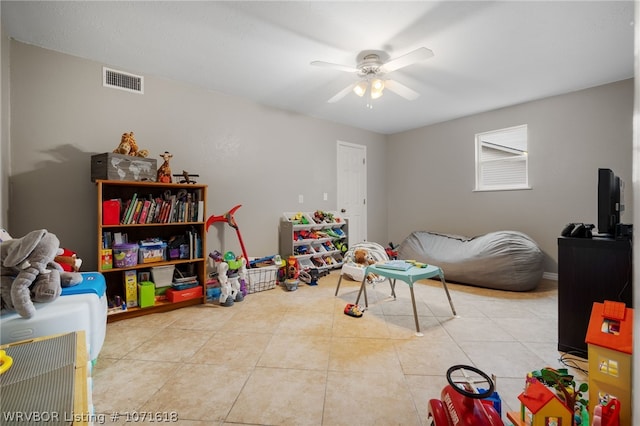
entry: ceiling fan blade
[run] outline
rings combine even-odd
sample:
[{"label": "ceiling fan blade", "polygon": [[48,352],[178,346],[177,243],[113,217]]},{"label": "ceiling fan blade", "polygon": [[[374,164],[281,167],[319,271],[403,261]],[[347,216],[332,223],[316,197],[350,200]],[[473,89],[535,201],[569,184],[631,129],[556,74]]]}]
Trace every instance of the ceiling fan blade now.
[{"label": "ceiling fan blade", "polygon": [[334,103],[338,101],[347,95],[356,86],[357,82],[349,85],[343,89],[327,101],[329,103]]},{"label": "ceiling fan blade", "polygon": [[397,58],[395,58],[385,63],[382,67],[384,71],[388,73],[418,62],[428,59],[434,56],[433,52],[429,49],[425,47],[422,47],[415,50]]},{"label": "ceiling fan blade", "polygon": [[354,72],[352,73],[358,72],[358,69],[350,66],[343,65],[337,64],[321,61],[312,61],[309,65],[315,66],[329,68],[341,71],[350,72]]},{"label": "ceiling fan blade", "polygon": [[408,100],[414,100],[418,98],[420,94],[412,89],[394,80],[385,80],[385,88],[391,91]]}]

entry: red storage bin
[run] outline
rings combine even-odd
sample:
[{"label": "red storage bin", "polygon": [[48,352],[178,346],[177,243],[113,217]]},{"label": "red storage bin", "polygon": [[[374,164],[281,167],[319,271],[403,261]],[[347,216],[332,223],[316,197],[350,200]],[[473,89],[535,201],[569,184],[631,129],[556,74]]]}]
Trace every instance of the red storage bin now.
[{"label": "red storage bin", "polygon": [[203,293],[202,285],[195,287],[183,290],[176,290],[172,288],[168,289],[166,292],[167,299],[172,303],[184,301],[197,298],[202,297]]}]

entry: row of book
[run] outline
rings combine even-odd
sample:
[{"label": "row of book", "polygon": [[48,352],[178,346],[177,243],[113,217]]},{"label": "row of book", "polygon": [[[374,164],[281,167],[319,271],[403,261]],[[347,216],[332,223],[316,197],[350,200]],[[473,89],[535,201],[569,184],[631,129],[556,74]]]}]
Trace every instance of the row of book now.
[{"label": "row of book", "polygon": [[103,205],[103,224],[107,225],[187,222],[202,222],[204,218],[204,200],[200,200],[197,193],[188,193],[180,198],[176,195],[170,195],[164,198],[150,195],[146,198],[140,198],[136,192],[132,198],[123,203],[120,199],[104,200]]}]

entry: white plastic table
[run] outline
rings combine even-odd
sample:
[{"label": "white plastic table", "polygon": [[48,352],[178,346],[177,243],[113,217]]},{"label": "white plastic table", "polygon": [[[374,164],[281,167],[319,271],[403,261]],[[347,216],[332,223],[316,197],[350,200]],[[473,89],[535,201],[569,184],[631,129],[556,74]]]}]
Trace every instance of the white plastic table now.
[{"label": "white plastic table", "polygon": [[416,330],[416,335],[422,336],[420,329],[415,300],[413,285],[417,280],[428,279],[437,276],[439,277],[444,289],[454,317],[457,315],[444,278],[444,274],[441,268],[434,265],[428,265],[423,268],[415,266],[405,271],[390,269],[378,266],[377,264],[373,264],[366,267],[360,289],[355,304],[357,305],[360,299],[362,293],[364,293],[365,305],[365,310],[368,306],[368,302],[366,290],[366,277],[371,273],[389,278],[392,294],[395,300],[395,287],[396,279],[403,281],[409,285],[415,322]]}]

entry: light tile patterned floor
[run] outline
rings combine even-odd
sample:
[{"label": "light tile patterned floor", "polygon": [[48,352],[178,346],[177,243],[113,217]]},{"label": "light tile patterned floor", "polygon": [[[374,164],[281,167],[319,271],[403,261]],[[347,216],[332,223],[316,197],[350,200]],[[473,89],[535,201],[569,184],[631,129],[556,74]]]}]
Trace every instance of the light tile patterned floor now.
[{"label": "light tile patterned floor", "polygon": [[[557,350],[557,282],[544,280],[536,291],[524,293],[512,293],[448,284],[459,317],[453,318],[440,281],[428,280],[416,284],[415,291],[420,323],[424,336],[416,336],[408,285],[398,282],[396,300],[391,299],[387,281],[368,287],[370,308],[360,319],[343,315],[344,306],[355,301],[359,283],[343,280],[338,297],[333,296],[340,271],[334,271],[320,280],[318,286],[301,285],[297,291],[289,292],[279,287],[247,296],[245,300],[230,307],[207,304],[108,324],[106,340],[93,372],[93,400],[97,414],[107,423],[127,424],[126,413],[139,413],[127,420],[158,413],[155,420],[135,423],[157,425],[165,412],[175,412],[180,425],[427,425],[427,407],[429,399],[438,397],[446,382],[445,371],[454,364],[472,365],[496,376],[497,389],[502,399],[503,413],[519,409],[517,395],[522,391],[526,373],[547,366],[558,368],[565,367]],[[571,369],[579,382],[587,380],[579,370]],[[587,364],[578,358],[571,358],[583,369]],[[118,422],[112,421],[114,411],[121,414]]]}]

